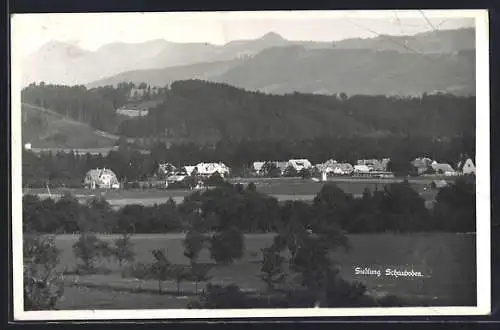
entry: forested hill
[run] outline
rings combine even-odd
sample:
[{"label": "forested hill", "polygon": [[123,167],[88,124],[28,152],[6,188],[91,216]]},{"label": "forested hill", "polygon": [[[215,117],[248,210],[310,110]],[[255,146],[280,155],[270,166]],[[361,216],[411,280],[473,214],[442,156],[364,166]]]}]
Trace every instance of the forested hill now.
[{"label": "forested hill", "polygon": [[172,138],[182,138],[195,141],[222,140],[299,140],[323,136],[337,137],[360,136],[421,136],[437,138],[444,138],[458,136],[475,136],[475,97],[460,97],[449,94],[425,95],[421,97],[397,97],[356,95],[350,96],[343,93],[331,96],[294,93],[285,95],[273,95],[242,90],[225,84],[207,82],[198,80],[175,81],[165,93],[163,103],[152,109],[146,117],[132,119],[122,122],[118,129],[119,134],[131,137],[141,137],[150,136]]}]

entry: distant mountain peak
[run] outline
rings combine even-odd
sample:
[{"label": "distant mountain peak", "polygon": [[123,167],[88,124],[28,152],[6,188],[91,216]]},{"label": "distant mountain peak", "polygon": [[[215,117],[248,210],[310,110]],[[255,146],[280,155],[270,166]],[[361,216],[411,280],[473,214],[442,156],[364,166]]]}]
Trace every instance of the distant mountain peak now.
[{"label": "distant mountain peak", "polygon": [[266,33],[265,35],[260,38],[260,40],[271,41],[283,41],[287,40],[280,35],[280,34],[271,31],[271,32]]},{"label": "distant mountain peak", "polygon": [[55,40],[51,40],[46,43],[39,48],[38,52],[44,53],[59,54],[64,55],[70,57],[78,57],[83,55],[88,52],[77,45],[73,42],[67,42]]}]

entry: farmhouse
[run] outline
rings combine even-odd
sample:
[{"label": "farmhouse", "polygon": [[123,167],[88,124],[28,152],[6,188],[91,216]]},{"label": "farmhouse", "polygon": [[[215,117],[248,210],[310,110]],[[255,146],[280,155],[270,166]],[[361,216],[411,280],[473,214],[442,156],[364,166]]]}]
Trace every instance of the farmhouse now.
[{"label": "farmhouse", "polygon": [[176,167],[170,163],[164,162],[166,163],[160,163],[158,166],[158,173],[165,175],[170,175],[176,171]]},{"label": "farmhouse", "polygon": [[412,161],[412,165],[417,169],[417,172],[419,175],[424,173],[430,168],[433,161],[429,158],[425,157],[419,157],[421,158],[416,158],[416,159]]},{"label": "farmhouse", "polygon": [[370,173],[370,169],[368,165],[355,165],[353,170],[354,174],[361,175],[368,175]]},{"label": "farmhouse", "polygon": [[354,170],[353,166],[349,163],[339,163],[333,166],[333,173],[337,175],[348,175],[352,174]]},{"label": "farmhouse", "polygon": [[223,177],[228,175],[230,171],[228,167],[224,164],[222,162],[216,163],[203,163],[203,162],[196,165],[196,173],[203,176],[208,176],[212,175],[217,172],[218,173]]},{"label": "farmhouse", "polygon": [[120,108],[116,110],[116,113],[122,115],[129,117],[136,117],[147,116],[149,112],[149,110],[147,109],[134,109],[124,108]]},{"label": "farmhouse", "polygon": [[196,166],[183,166],[182,168],[182,172],[184,172],[189,176],[193,175],[194,173],[195,175]]},{"label": "farmhouse", "polygon": [[168,184],[172,183],[176,183],[184,181],[188,176],[186,172],[178,172],[174,174],[167,177],[167,182]]},{"label": "farmhouse", "polygon": [[357,161],[357,165],[366,165],[371,170],[369,171],[385,172],[390,161],[390,158],[385,158],[381,160],[375,159],[365,159],[359,160]]},{"label": "farmhouse", "polygon": [[265,162],[261,161],[257,161],[252,163],[252,169],[255,173],[260,174],[261,174],[263,166],[264,166]]},{"label": "farmhouse", "polygon": [[446,163],[438,163],[435,161],[433,161],[433,163],[431,165],[432,168],[436,173],[443,174],[446,176],[453,176],[457,174],[455,170],[452,167],[452,166]]},{"label": "farmhouse", "polygon": [[120,186],[119,182],[115,174],[112,170],[105,168],[101,169],[93,169],[87,172],[84,181],[84,185],[86,188],[95,189],[99,188],[102,189],[118,189]]},{"label": "farmhouse", "polygon": [[457,169],[460,174],[467,175],[474,174],[476,173],[476,169],[472,159],[469,158],[465,160],[460,162],[459,163]]},{"label": "farmhouse", "polygon": [[280,171],[282,175],[284,174],[289,165],[289,163],[288,162],[276,161],[278,162],[273,162]]},{"label": "farmhouse", "polygon": [[312,165],[309,160],[305,159],[290,159],[288,163],[288,166],[292,166],[297,172],[299,172],[304,169],[308,169],[312,167]]},{"label": "farmhouse", "polygon": [[328,174],[343,175],[348,175],[352,174],[353,170],[353,166],[351,164],[347,163],[339,163],[336,161],[331,159],[321,164],[317,164],[316,167],[320,172],[324,172]]},{"label": "farmhouse", "polygon": [[333,168],[330,166],[323,164],[318,164],[314,167],[321,173],[325,173],[329,174],[329,173],[333,172]]}]

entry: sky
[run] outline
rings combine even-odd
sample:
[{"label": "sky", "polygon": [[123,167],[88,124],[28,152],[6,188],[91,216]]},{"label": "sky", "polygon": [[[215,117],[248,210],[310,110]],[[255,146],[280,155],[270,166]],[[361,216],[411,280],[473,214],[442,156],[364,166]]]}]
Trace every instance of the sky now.
[{"label": "sky", "polygon": [[378,34],[399,35],[409,35],[436,29],[453,29],[463,27],[473,27],[475,23],[473,15],[479,11],[463,11],[457,10],[439,11],[435,10],[417,11],[407,11],[392,10],[388,11],[326,11],[236,12],[158,13],[123,13],[19,14],[13,15],[11,28],[12,32],[12,42],[20,56],[24,57],[34,52],[43,45],[52,40],[68,42],[88,50],[95,50],[107,43],[118,42],[137,43],[157,39],[163,39],[174,42],[205,42],[215,44],[224,44],[233,40],[258,38],[269,32],[275,32],[290,40],[336,41],[348,38],[363,38],[374,37]]}]

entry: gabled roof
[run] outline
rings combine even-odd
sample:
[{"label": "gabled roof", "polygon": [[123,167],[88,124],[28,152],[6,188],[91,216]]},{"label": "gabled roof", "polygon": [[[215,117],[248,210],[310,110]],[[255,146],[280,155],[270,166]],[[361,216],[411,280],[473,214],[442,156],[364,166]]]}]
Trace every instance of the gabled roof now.
[{"label": "gabled roof", "polygon": [[304,167],[307,168],[312,166],[312,165],[308,159],[290,159],[288,163],[291,165],[296,168],[300,167]]},{"label": "gabled roof", "polygon": [[471,158],[468,158],[464,161],[460,161],[457,167],[458,172],[459,171],[462,171],[465,165],[469,165],[467,166],[475,168],[475,165]]},{"label": "gabled roof", "polygon": [[441,171],[446,173],[447,172],[454,172],[454,170],[451,165],[450,165],[446,163],[434,163],[433,162],[432,167],[435,171]]}]

